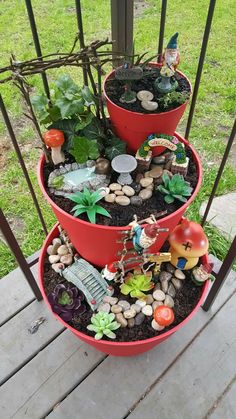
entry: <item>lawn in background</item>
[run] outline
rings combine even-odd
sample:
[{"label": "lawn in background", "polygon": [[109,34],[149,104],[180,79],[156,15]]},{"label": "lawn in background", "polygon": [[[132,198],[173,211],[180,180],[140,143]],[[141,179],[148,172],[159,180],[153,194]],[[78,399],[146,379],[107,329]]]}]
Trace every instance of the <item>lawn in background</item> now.
[{"label": "lawn in background", "polygon": [[[234,18],[236,11],[236,4],[234,0],[225,2],[217,2],[204,68],[190,139],[200,154],[204,167],[204,182],[200,192],[188,211],[188,216],[199,222],[199,205],[210,193],[225,146],[233,123],[236,91],[235,86],[236,74],[234,62],[235,50],[235,31]],[[39,249],[42,244],[44,235],[17,159],[2,121],[0,119],[0,161],[1,179],[0,204],[4,212],[12,222],[12,226],[26,256]],[[168,2],[165,39],[165,46],[170,36],[177,30],[179,33],[179,43],[181,54],[180,70],[184,72],[193,83],[197,67],[209,1],[205,0],[183,2],[179,0]],[[74,1],[64,0],[32,0],[43,53],[47,54],[55,51],[68,52],[72,46],[77,29]],[[0,18],[1,49],[0,56],[0,67],[8,65],[10,54],[14,53],[18,60],[26,60],[34,57],[35,53],[24,1],[13,2],[8,0],[1,3]],[[23,116],[22,101],[13,84],[1,85],[1,93],[7,106],[20,143],[22,152],[49,228],[55,223],[55,219],[49,207],[42,197],[37,185],[36,174],[37,161],[40,155],[39,142],[33,129]],[[141,53],[146,51],[152,55],[157,51],[161,1],[147,0],[135,19],[134,35],[136,52]],[[84,30],[86,42],[110,37],[110,0],[82,0]],[[211,243],[210,251],[222,259],[227,251],[230,242],[212,227],[205,227]],[[0,240],[0,277],[10,271],[15,265],[13,257],[6,246]],[[218,193],[222,194],[235,188],[236,180],[236,172],[228,165],[223,175]],[[82,82],[81,71],[76,69],[71,70],[67,69],[54,70],[49,73],[49,81],[52,82],[59,74],[70,73],[77,82]],[[42,89],[41,76],[31,78],[33,92]],[[184,132],[186,115],[180,125],[180,132]]]}]

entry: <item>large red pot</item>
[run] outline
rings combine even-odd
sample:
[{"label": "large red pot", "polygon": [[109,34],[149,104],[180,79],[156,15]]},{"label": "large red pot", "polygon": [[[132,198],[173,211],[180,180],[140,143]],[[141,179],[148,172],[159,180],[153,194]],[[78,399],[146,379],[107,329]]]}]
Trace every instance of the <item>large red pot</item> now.
[{"label": "large red pot", "polygon": [[[106,77],[104,84],[104,96],[105,94],[107,108],[109,113],[113,128],[118,137],[127,142],[130,151],[136,152],[147,136],[153,133],[161,133],[169,135],[173,135],[182,116],[186,108],[188,101],[173,110],[156,114],[150,114],[134,112],[125,109],[117,105],[108,98],[106,91],[106,81],[114,77],[114,70]],[[192,88],[190,82],[184,74],[177,70],[177,73],[185,77],[189,84],[192,92]],[[149,66],[160,66],[160,64],[154,63],[150,63]]]},{"label": "large red pot", "polygon": [[[132,342],[116,342],[100,340],[98,341],[91,337],[77,330],[62,320],[57,314],[53,313],[57,320],[74,333],[78,338],[102,352],[116,356],[131,356],[143,353],[151,349],[168,338],[190,320],[191,318],[196,312],[205,299],[208,287],[208,280],[202,290],[202,294],[199,301],[193,310],[183,321],[173,328],[153,338]],[[52,240],[59,235],[58,224],[56,224],[47,237],[43,245],[39,260],[39,282],[41,291],[44,299],[48,307],[52,310],[47,298],[44,288],[44,262],[48,245],[51,244]],[[205,255],[202,259],[203,263],[207,262],[208,258]]]},{"label": "large red pot", "polygon": [[[38,173],[38,181],[41,189],[61,225],[67,232],[77,252],[84,258],[93,264],[102,267],[104,267],[107,263],[112,262],[118,259],[118,252],[122,250],[122,245],[121,240],[124,236],[123,232],[129,230],[130,226],[124,227],[114,227],[92,224],[75,217],[67,213],[56,205],[49,196],[46,191],[43,179],[43,168],[45,160],[44,156],[39,160]],[[175,132],[176,137],[190,148],[193,154],[193,157],[197,167],[198,181],[193,194],[183,206],[173,213],[161,219],[158,222],[162,228],[168,227],[170,233],[178,223],[189,205],[194,199],[200,187],[202,179],[202,170],[200,160],[195,150],[186,140],[176,133]],[[154,246],[150,247],[150,251],[156,252],[161,248],[169,233],[167,232],[159,235]]]}]

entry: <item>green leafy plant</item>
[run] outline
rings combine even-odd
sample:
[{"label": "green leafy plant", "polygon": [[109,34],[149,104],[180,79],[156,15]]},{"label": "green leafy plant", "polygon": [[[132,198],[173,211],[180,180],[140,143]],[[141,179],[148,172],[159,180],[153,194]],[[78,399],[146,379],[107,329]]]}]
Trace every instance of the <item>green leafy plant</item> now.
[{"label": "green leafy plant", "polygon": [[[59,120],[76,117],[78,125],[77,129],[81,129],[85,123],[89,123],[94,115],[88,109],[90,106],[95,105],[95,100],[93,95],[87,86],[81,88],[75,84],[69,75],[62,75],[55,83],[55,89],[51,91],[51,100],[50,102],[45,94],[33,96],[31,99],[32,104],[42,124],[46,124],[53,123]],[[92,114],[92,117],[89,115]]]},{"label": "green leafy plant", "polygon": [[165,185],[159,185],[157,189],[158,190],[163,194],[165,195],[163,199],[167,202],[165,203],[170,203],[174,202],[175,198],[182,202],[186,202],[187,200],[186,196],[187,197],[191,196],[191,195],[193,188],[191,187],[190,186],[189,182],[185,181],[182,175],[178,174],[176,174],[171,178],[166,174],[165,173],[162,177],[164,184]]},{"label": "green leafy plant", "polygon": [[56,189],[61,189],[64,183],[64,176],[62,175],[58,175],[60,176],[56,176],[52,181],[52,186]]},{"label": "green leafy plant", "polygon": [[184,103],[189,99],[190,95],[190,93],[185,91],[181,92],[174,91],[166,94],[165,94],[158,99],[159,106],[164,109],[168,108],[172,106],[178,106]]},{"label": "green leafy plant", "polygon": [[71,212],[75,211],[74,214],[76,217],[83,213],[86,213],[90,222],[95,224],[96,222],[96,214],[100,214],[109,217],[111,217],[107,210],[101,206],[96,204],[98,201],[102,199],[102,198],[99,191],[90,192],[87,188],[84,188],[83,192],[77,192],[71,195],[67,195],[67,199],[68,198],[77,204],[72,208]]},{"label": "green leafy plant", "polygon": [[140,273],[140,271],[134,271],[134,273],[129,273],[126,277],[125,281],[124,282],[120,287],[121,293],[125,295],[131,294],[130,295],[131,297],[136,298],[142,299],[146,297],[145,290],[146,292],[148,291],[154,287],[154,283],[151,280],[152,275],[151,272],[149,272],[145,274]]},{"label": "green leafy plant", "polygon": [[99,340],[105,335],[111,339],[115,339],[116,337],[115,333],[113,331],[118,329],[120,326],[119,322],[114,321],[115,317],[115,314],[113,313],[98,312],[91,317],[91,323],[87,327],[88,330],[96,332],[95,337],[96,340]]},{"label": "green leafy plant", "polygon": [[77,136],[73,138],[72,147],[69,151],[71,155],[73,155],[77,163],[84,163],[89,159],[97,159],[99,156],[99,152],[98,145],[96,140],[89,140],[85,137],[77,137]]}]

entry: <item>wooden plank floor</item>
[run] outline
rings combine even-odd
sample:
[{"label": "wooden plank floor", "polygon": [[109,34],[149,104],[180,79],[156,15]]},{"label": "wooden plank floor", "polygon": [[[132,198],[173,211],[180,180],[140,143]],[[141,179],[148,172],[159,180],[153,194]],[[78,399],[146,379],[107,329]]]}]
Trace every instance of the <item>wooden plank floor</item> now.
[{"label": "wooden plank floor", "polygon": [[[130,358],[106,356],[78,340],[73,334],[66,330],[54,318],[44,304],[35,300],[18,268],[0,281],[0,419],[36,419],[49,417],[51,419],[126,419],[167,419],[236,419],[236,315],[236,273],[231,271],[224,286],[211,310],[207,313],[200,309],[193,319],[172,337],[146,354]],[[45,321],[34,334],[29,333],[29,327],[40,317],[44,317]],[[217,268],[221,264],[215,260]],[[32,270],[36,275],[36,266]]]}]

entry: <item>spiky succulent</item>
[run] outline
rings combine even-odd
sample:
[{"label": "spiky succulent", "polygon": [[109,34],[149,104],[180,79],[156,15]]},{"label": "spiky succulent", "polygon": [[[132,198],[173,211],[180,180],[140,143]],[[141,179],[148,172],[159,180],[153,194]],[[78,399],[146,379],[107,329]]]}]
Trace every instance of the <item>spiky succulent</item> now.
[{"label": "spiky succulent", "polygon": [[65,321],[71,321],[74,314],[75,315],[82,314],[86,311],[86,307],[83,303],[84,299],[84,295],[82,293],[78,288],[74,286],[70,286],[69,284],[58,284],[54,289],[48,296],[48,300],[52,308],[53,312],[57,314]]},{"label": "spiky succulent", "polygon": [[125,280],[124,282],[120,287],[121,293],[125,295],[131,294],[130,295],[131,297],[141,299],[145,299],[146,295],[147,294],[143,293],[148,291],[154,287],[154,283],[151,280],[152,275],[151,272],[149,272],[145,274],[139,273],[139,271],[137,272],[131,273],[127,275]]},{"label": "spiky succulent", "polygon": [[115,339],[116,335],[113,331],[119,328],[120,326],[119,322],[114,321],[115,317],[115,313],[98,312],[91,317],[91,323],[87,327],[88,330],[96,332],[95,337],[96,340],[99,340],[105,335],[111,339]]},{"label": "spiky succulent", "polygon": [[182,202],[186,202],[187,200],[186,196],[187,197],[191,196],[191,195],[193,188],[191,187],[190,186],[189,182],[185,181],[182,175],[178,174],[176,174],[171,178],[166,174],[165,173],[162,177],[164,184],[165,185],[159,185],[157,189],[163,194],[165,195],[163,199],[167,202],[165,203],[170,203],[174,202],[175,198]]},{"label": "spiky succulent", "polygon": [[102,199],[102,197],[99,191],[90,192],[87,188],[84,188],[83,192],[77,192],[71,195],[67,195],[67,199],[68,198],[77,204],[72,208],[71,212],[75,211],[74,214],[76,217],[83,213],[86,213],[90,222],[95,224],[96,222],[96,215],[97,213],[108,217],[111,217],[107,210],[101,206],[96,203]]}]

